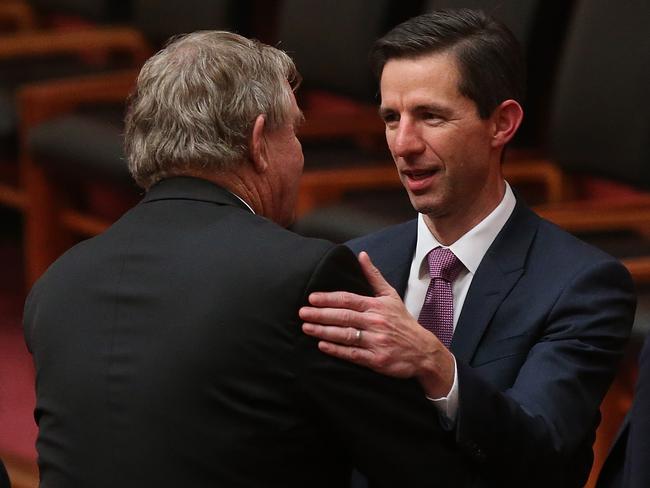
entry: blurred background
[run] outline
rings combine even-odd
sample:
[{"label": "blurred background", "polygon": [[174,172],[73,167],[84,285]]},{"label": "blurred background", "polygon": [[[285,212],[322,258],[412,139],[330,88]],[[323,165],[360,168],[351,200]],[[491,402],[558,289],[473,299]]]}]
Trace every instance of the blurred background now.
[{"label": "blurred background", "polygon": [[37,487],[35,443],[33,368],[22,337],[21,314],[26,291],[52,261],[74,243],[101,232],[142,196],[128,176],[122,148],[123,107],[140,65],[172,35],[202,29],[227,29],[273,44],[289,52],[305,79],[297,95],[307,121],[300,133],[306,160],[297,213],[296,232],[340,242],[415,216],[395,172],[383,138],[383,125],[377,114],[377,85],[368,68],[367,55],[373,41],[402,20],[434,9],[452,7],[480,8],[504,21],[518,37],[527,56],[528,84],[524,124],[505,156],[504,173],[518,195],[543,216],[621,259],[636,280],[640,298],[632,342],[619,374],[601,409],[604,417],[595,446],[596,459],[590,487],[631,400],[639,346],[650,325],[650,38],[650,1],[641,0],[311,0],[0,0],[0,458],[4,459],[15,487]]}]

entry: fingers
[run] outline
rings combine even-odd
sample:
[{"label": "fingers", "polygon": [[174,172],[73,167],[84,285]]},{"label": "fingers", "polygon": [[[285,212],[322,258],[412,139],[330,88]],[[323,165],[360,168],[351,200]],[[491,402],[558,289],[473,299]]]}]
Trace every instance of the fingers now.
[{"label": "fingers", "polygon": [[372,357],[373,359],[373,353],[368,350],[360,348],[337,345],[329,342],[322,341],[317,345],[321,351],[327,354],[362,366],[371,367]]},{"label": "fingers", "polygon": [[[371,307],[373,302],[368,297],[348,292],[339,291],[337,292],[314,292],[309,295],[309,303],[316,307],[326,307],[352,310],[360,312],[366,311]],[[360,253],[358,259],[364,275],[375,292],[376,296],[397,296],[397,293],[391,285],[386,281],[381,273],[373,264],[368,254],[365,251]]]},{"label": "fingers", "polygon": [[310,323],[304,323],[302,327],[303,330],[306,334],[328,342],[349,346],[362,346],[363,336],[363,330],[349,327],[326,326]]},{"label": "fingers", "polygon": [[360,345],[362,344],[362,337],[363,331],[360,329],[354,329],[354,331],[353,344]]},{"label": "fingers", "polygon": [[335,292],[314,292],[309,295],[309,300],[310,304],[319,307],[327,307],[363,311],[367,308],[367,297],[348,292],[340,291]]},{"label": "fingers", "polygon": [[329,325],[344,327],[353,327],[359,329],[365,329],[363,313],[352,310],[335,308],[319,308],[306,306],[299,309],[299,316],[304,322],[308,322]]},{"label": "fingers", "polygon": [[366,278],[378,297],[392,294],[396,294],[395,290],[391,286],[384,278],[380,271],[373,264],[368,254],[364,250],[358,255],[358,260]]}]

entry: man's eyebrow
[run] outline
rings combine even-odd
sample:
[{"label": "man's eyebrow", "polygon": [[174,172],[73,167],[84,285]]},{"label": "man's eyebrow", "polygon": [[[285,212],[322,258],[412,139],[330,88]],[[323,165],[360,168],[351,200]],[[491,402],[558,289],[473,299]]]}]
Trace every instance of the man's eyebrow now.
[{"label": "man's eyebrow", "polygon": [[422,112],[426,111],[438,113],[443,114],[449,113],[452,111],[447,107],[433,103],[429,104],[423,104],[416,106],[414,110],[417,112]]},{"label": "man's eyebrow", "polygon": [[[431,112],[442,115],[448,115],[452,113],[452,110],[448,107],[439,104],[433,103],[428,104],[422,104],[418,105],[408,110],[415,113],[427,112]],[[390,107],[380,106],[378,110],[379,115],[383,117],[396,111]]]}]

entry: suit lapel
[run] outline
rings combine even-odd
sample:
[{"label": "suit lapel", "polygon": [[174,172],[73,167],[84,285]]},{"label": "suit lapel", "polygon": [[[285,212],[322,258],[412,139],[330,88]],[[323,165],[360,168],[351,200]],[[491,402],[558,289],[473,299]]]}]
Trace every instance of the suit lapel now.
[{"label": "suit lapel", "polygon": [[413,252],[406,252],[399,256],[399,261],[395,261],[392,266],[385,267],[384,277],[388,282],[399,294],[403,300],[408,282],[408,279]]},{"label": "suit lapel", "polygon": [[529,209],[518,202],[512,215],[488,250],[480,264],[470,286],[451,344],[451,350],[459,361],[470,362],[485,330],[497,309],[523,274],[528,253],[538,228],[539,218]]}]

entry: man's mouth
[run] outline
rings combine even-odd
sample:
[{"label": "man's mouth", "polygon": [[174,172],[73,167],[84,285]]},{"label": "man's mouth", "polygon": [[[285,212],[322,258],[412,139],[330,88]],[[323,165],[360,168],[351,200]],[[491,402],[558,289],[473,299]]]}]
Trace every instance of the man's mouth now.
[{"label": "man's mouth", "polygon": [[438,168],[428,170],[413,170],[403,171],[402,173],[405,177],[405,184],[409,190],[414,192],[421,191],[429,187],[436,175],[440,173],[440,169]]},{"label": "man's mouth", "polygon": [[419,180],[427,178],[437,172],[437,170],[431,170],[431,171],[409,172],[406,173],[407,177],[414,180]]}]

